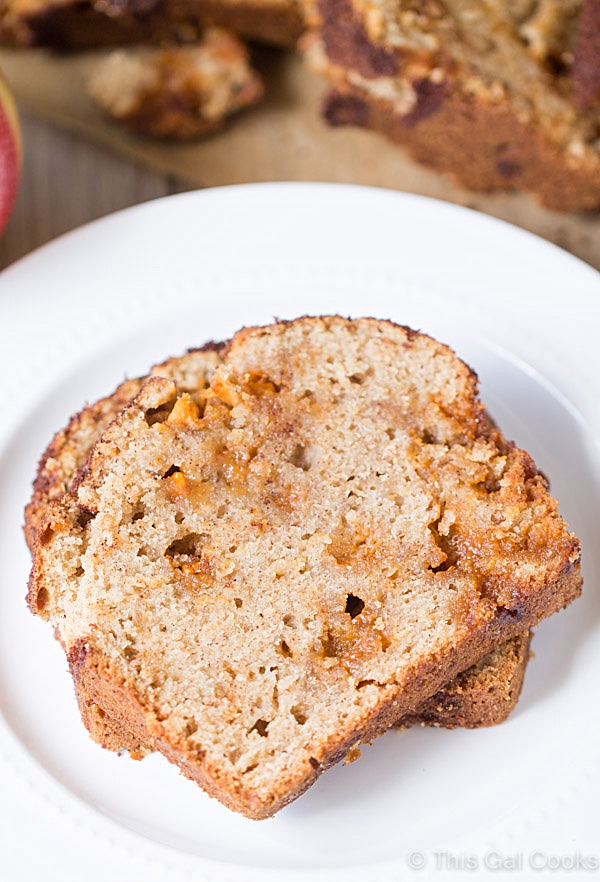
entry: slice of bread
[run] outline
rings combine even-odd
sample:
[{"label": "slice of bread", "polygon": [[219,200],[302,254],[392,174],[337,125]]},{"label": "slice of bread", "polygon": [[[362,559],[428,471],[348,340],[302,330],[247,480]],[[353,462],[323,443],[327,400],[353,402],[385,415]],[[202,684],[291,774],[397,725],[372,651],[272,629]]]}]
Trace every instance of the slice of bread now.
[{"label": "slice of bread", "polygon": [[[441,689],[423,708],[397,725],[416,723],[452,728],[457,726],[472,727],[497,724],[505,720],[516,706],[529,656],[530,633],[526,632],[508,641]],[[29,549],[33,551],[37,531],[50,503],[67,492],[89,455],[94,445],[116,416],[138,393],[146,377],[125,381],[109,396],[89,405],[72,417],[67,426],[56,434],[46,449],[39,463],[32,497],[25,511],[25,533]],[[172,358],[152,369],[150,376],[163,376],[174,381],[179,393],[188,392],[200,405],[209,380],[220,361],[218,353],[223,344],[209,344],[209,348],[192,350],[184,356]],[[77,696],[83,720],[93,739],[105,748],[118,751],[126,749],[134,756],[143,756],[147,749],[83,691]]]},{"label": "slice of bread", "polygon": [[580,592],[579,546],[558,515],[557,506],[528,455],[507,442],[490,424],[476,395],[476,377],[449,349],[425,336],[386,322],[322,317],[245,330],[235,336],[213,378],[202,410],[171,382],[153,377],[98,441],[74,491],[51,505],[38,536],[29,594],[30,607],[54,624],[81,690],[143,743],[157,748],[221,802],[255,819],[269,816],[304,791],[320,773],[362,740],[371,738],[434,695],[444,683],[499,645],[574,599]]},{"label": "slice of bread", "polygon": [[[600,108],[578,99],[587,83],[587,95],[594,91],[594,61],[583,27],[587,19],[579,1],[566,3],[562,10],[554,4],[526,4],[528,15],[516,14],[523,4],[477,2],[473,0],[431,0],[426,5],[409,0],[391,3],[380,0],[319,0],[316,35],[305,40],[305,50],[311,65],[328,79],[335,91],[325,105],[325,118],[334,125],[357,124],[377,130],[407,147],[416,159],[441,171],[452,173],[466,187],[483,191],[521,188],[531,191],[548,207],[563,210],[589,210],[600,206]],[[575,40],[577,62],[572,76],[553,69]],[[582,20],[578,40],[575,36],[579,16]]]},{"label": "slice of bread", "polygon": [[194,46],[175,46],[165,49],[139,48],[114,51],[97,63],[88,83],[88,92],[105,116],[137,134],[179,141],[195,139],[219,130],[231,115],[258,102],[262,98],[264,89],[261,77],[251,66],[247,47],[233,34],[218,28],[209,28]]}]

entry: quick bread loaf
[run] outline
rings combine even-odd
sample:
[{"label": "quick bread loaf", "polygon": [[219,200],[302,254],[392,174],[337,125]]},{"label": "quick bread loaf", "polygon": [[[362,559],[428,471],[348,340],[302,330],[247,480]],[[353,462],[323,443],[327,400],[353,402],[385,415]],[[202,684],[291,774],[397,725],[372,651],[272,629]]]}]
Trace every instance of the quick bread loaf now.
[{"label": "quick bread loaf", "polygon": [[389,322],[324,317],[243,330],[231,340],[200,403],[167,379],[153,376],[98,440],[72,491],[51,504],[37,533],[29,596],[31,609],[50,620],[66,650],[78,691],[143,744],[159,750],[222,803],[255,819],[269,816],[303,792],[324,769],[419,706],[470,664],[574,599],[580,591],[579,544],[565,526],[532,460],[494,429],[476,395],[476,377],[445,345]]},{"label": "quick bread loaf", "polygon": [[478,191],[528,189],[550,208],[570,211],[596,209],[600,204],[600,107],[595,100],[600,93],[599,0],[583,6],[579,0],[547,0],[535,3],[484,2],[477,0],[428,0],[427,4],[408,0],[366,0],[317,0],[313,36],[305,40],[305,50],[312,67],[327,78],[333,88],[324,103],[324,116],[332,125],[357,125],[378,131],[406,147],[417,160],[440,171],[452,173],[464,186]]}]

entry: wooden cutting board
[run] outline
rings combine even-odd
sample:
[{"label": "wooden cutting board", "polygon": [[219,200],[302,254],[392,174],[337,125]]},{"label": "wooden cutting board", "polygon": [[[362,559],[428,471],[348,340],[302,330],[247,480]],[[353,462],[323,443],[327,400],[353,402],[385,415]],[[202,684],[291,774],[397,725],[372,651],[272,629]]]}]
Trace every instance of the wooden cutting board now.
[{"label": "wooden cutting board", "polygon": [[86,95],[85,80],[101,53],[86,53],[68,57],[54,56],[41,50],[29,51],[0,50],[0,65],[16,96],[32,112],[50,122],[76,132],[136,162],[199,187],[258,181],[304,180],[344,182],[391,188],[426,195],[471,207],[521,226],[563,247],[600,269],[600,213],[586,216],[557,214],[540,208],[531,197],[522,194],[480,195],[463,190],[447,178],[416,165],[397,147],[377,135],[355,129],[331,129],[320,120],[319,105],[325,87],[322,81],[306,69],[292,54],[264,49],[257,62],[267,81],[267,96],[262,105],[236,117],[221,133],[194,144],[171,144],[133,137],[102,118]]}]

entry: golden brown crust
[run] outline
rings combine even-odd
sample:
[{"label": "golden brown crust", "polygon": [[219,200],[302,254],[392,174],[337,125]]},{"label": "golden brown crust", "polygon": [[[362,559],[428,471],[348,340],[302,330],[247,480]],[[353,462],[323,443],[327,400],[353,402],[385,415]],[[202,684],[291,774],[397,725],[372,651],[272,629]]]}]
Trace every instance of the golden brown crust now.
[{"label": "golden brown crust", "polygon": [[81,684],[76,683],[75,688],[78,705],[82,720],[92,740],[105,749],[119,753],[127,751],[132,759],[142,759],[150,752],[151,748],[144,744],[132,733],[126,729],[124,725],[120,725],[111,717],[94,701],[85,697],[85,690]]},{"label": "golden brown crust", "polygon": [[480,662],[458,676],[411,714],[401,719],[396,725],[401,728],[417,724],[449,728],[463,727],[468,728],[496,725],[504,721],[516,707],[521,691],[530,654],[531,632],[523,632],[488,655]]},{"label": "golden brown crust", "polygon": [[[96,725],[102,714],[109,719],[110,739],[116,729],[120,729],[136,745],[150,745],[153,741],[153,737],[148,728],[145,714],[135,698],[109,667],[106,661],[96,656],[88,644],[81,640],[71,647],[67,653],[69,667],[73,676],[80,708],[92,708],[93,721]],[[121,744],[119,750],[126,746]]]},{"label": "golden brown crust", "polygon": [[392,102],[367,96],[364,92],[347,84],[337,83],[325,99],[323,111],[326,120],[334,126],[357,125],[380,133],[406,147],[416,160],[439,171],[453,175],[461,184],[473,190],[484,191],[524,189],[531,191],[546,207],[561,211],[586,211],[596,209],[600,204],[600,165],[592,172],[552,144],[539,129],[520,122],[506,106],[488,104],[483,100],[448,87],[434,110],[417,120],[410,118],[408,126],[406,117],[397,113]]}]

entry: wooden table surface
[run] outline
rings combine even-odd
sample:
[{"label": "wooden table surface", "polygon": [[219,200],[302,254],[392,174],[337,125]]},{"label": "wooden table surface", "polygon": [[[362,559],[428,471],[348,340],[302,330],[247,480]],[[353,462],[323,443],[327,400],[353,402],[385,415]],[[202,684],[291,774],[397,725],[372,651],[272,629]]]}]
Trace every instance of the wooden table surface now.
[{"label": "wooden table surface", "polygon": [[171,177],[149,171],[114,155],[88,141],[33,118],[20,108],[24,148],[22,179],[14,211],[0,240],[0,268],[3,268],[40,245],[71,229],[116,210],[188,188]]}]

